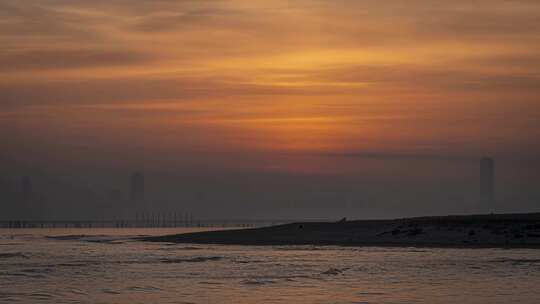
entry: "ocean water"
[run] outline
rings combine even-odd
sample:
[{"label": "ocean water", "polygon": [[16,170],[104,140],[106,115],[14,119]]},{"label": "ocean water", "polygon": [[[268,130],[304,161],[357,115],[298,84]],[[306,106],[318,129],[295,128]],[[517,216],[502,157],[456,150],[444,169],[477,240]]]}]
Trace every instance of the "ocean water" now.
[{"label": "ocean water", "polygon": [[540,303],[540,250],[514,249],[463,249],[314,247],[310,246],[275,246],[269,247],[173,244],[134,241],[129,237],[140,235],[158,235],[186,231],[180,229],[52,229],[0,230],[0,303],[532,303]]}]

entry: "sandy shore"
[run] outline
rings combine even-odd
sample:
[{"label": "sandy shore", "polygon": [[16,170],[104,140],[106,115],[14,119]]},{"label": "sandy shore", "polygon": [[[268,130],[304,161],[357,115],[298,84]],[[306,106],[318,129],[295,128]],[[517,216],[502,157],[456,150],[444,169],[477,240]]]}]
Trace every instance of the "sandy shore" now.
[{"label": "sandy shore", "polygon": [[208,244],[253,245],[329,245],[352,246],[370,246],[463,247],[540,248],[540,213],[530,213],[528,214],[502,214],[411,218],[388,220],[365,220],[338,222],[304,222],[259,228],[192,233],[143,238],[144,241]]}]

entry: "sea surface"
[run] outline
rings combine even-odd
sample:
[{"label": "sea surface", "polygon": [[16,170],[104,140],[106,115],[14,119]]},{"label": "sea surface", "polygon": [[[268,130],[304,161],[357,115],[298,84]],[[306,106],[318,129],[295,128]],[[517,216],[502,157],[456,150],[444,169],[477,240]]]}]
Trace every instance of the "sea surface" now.
[{"label": "sea surface", "polygon": [[540,250],[514,249],[463,249],[315,247],[311,246],[274,246],[266,247],[151,243],[132,240],[132,236],[155,235],[185,232],[187,228],[169,229],[56,229],[0,230],[0,303],[461,303],[540,303]]}]

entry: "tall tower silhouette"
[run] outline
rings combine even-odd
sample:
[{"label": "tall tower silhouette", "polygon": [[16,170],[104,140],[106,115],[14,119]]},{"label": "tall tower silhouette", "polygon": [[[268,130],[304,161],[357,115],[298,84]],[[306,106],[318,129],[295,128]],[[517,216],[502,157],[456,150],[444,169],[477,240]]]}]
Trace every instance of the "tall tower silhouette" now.
[{"label": "tall tower silhouette", "polygon": [[491,208],[494,201],[494,192],[495,188],[494,183],[495,165],[493,159],[488,157],[483,157],[480,161],[480,195],[481,203],[487,208]]},{"label": "tall tower silhouette", "polygon": [[133,203],[137,203],[139,204],[144,201],[145,193],[145,188],[144,177],[143,173],[139,172],[136,172],[131,175],[130,180],[130,199]]},{"label": "tall tower silhouette", "polygon": [[31,179],[29,176],[23,176],[20,181],[19,203],[18,208],[18,213],[21,219],[29,219],[34,212],[34,192]]},{"label": "tall tower silhouette", "polygon": [[30,177],[26,176],[25,176],[21,178],[21,190],[20,188],[22,198],[24,201],[28,201],[31,197],[33,192],[32,187],[32,185]]}]

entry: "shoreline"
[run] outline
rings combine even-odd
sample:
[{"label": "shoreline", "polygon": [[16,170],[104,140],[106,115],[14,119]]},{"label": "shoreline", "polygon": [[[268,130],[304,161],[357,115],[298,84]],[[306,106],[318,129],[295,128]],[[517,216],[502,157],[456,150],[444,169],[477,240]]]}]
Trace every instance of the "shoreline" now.
[{"label": "shoreline", "polygon": [[257,228],[212,231],[138,238],[142,241],[202,244],[270,246],[302,245],[325,246],[375,247],[481,248],[507,248],[540,249],[540,213],[528,213],[526,214],[501,214],[450,216],[421,217],[385,220],[362,220],[331,222],[303,222]]}]

